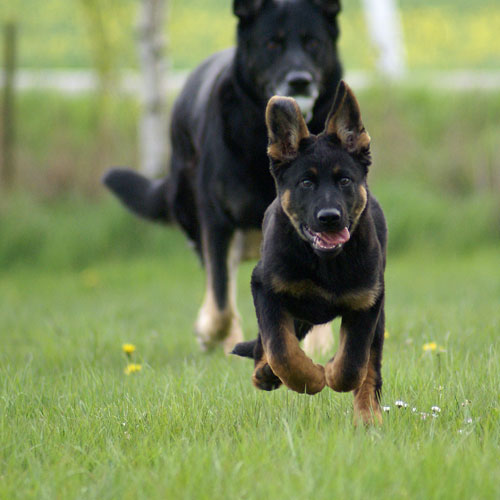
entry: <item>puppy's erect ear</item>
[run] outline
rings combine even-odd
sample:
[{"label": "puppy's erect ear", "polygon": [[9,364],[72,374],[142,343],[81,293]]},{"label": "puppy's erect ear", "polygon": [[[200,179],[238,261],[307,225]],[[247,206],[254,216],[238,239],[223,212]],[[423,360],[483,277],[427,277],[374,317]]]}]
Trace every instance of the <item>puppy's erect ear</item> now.
[{"label": "puppy's erect ear", "polygon": [[269,143],[267,152],[269,156],[273,161],[281,163],[293,160],[297,156],[301,140],[309,136],[309,131],[303,117],[300,109],[296,101],[292,98],[288,97],[274,96],[269,100],[266,110],[266,122],[268,133]]},{"label": "puppy's erect ear", "polygon": [[340,0],[313,0],[313,3],[320,7],[323,12],[327,18],[331,19],[335,18],[338,13],[340,12],[341,8]]},{"label": "puppy's erect ear", "polygon": [[330,135],[335,135],[339,140],[343,148],[350,153],[364,157],[369,161],[369,155],[370,137],[363,125],[358,103],[350,87],[342,80],[338,87],[332,108],[327,118],[325,128],[325,134]]},{"label": "puppy's erect ear", "polygon": [[233,11],[235,15],[241,19],[253,17],[263,5],[265,0],[233,0]]}]

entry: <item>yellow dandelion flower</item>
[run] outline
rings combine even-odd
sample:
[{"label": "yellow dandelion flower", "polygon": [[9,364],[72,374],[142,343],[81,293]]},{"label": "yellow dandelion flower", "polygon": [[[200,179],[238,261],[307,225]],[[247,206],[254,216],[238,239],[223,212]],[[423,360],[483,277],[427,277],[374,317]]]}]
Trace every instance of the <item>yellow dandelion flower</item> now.
[{"label": "yellow dandelion flower", "polygon": [[389,338],[390,335],[388,331],[386,329],[384,333],[384,337],[385,339]]},{"label": "yellow dandelion flower", "polygon": [[430,343],[425,343],[423,346],[423,351],[435,351],[437,348],[437,344],[434,342],[428,342]]},{"label": "yellow dandelion flower", "polygon": [[122,345],[122,350],[128,355],[132,354],[136,350],[136,346],[132,344],[128,343],[126,343]]},{"label": "yellow dandelion flower", "polygon": [[142,365],[141,364],[137,364],[131,363],[125,368],[124,373],[127,375],[141,371],[142,367]]}]

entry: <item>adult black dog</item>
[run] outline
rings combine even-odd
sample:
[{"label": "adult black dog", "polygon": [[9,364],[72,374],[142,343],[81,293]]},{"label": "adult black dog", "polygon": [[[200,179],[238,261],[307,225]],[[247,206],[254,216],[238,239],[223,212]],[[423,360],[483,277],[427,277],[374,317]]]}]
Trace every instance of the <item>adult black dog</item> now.
[{"label": "adult black dog", "polygon": [[[298,392],[313,394],[321,391],[326,384],[336,391],[354,391],[355,419],[366,423],[381,419],[379,399],[382,384],[381,361],[384,336],[384,278],[387,232],[384,216],[379,204],[369,192],[366,181],[370,159],[370,138],[363,125],[357,101],[347,85],[342,81],[324,131],[317,136],[310,133],[295,101],[286,97],[273,97],[269,103],[266,115],[269,137],[268,153],[271,160],[271,171],[276,182],[277,197],[267,210],[264,218],[262,256],[252,275],[252,289],[259,327],[258,340],[237,344],[234,354],[252,357],[255,361],[253,382],[260,389],[269,390],[277,388],[281,383]],[[314,325],[331,321],[338,316],[342,317],[339,350],[325,367],[313,363],[300,348],[299,343]]]},{"label": "adult black dog", "polygon": [[169,177],[153,182],[128,169],[113,169],[106,174],[103,181],[128,207],[139,215],[156,221],[177,222],[192,241],[205,266],[207,279],[205,298],[197,319],[196,330],[201,347],[206,348],[223,342],[227,351],[243,338],[235,303],[235,276],[237,263],[244,254],[250,230],[260,230],[264,212],[275,196],[274,187],[266,155],[267,136],[264,117],[267,100],[275,94],[294,96],[298,100],[311,131],[320,132],[333,100],[332,90],[340,79],[341,69],[337,53],[339,0],[234,0],[233,11],[239,19],[236,49],[225,50],[209,58],[193,72],[176,102],[171,123],[172,158]]}]

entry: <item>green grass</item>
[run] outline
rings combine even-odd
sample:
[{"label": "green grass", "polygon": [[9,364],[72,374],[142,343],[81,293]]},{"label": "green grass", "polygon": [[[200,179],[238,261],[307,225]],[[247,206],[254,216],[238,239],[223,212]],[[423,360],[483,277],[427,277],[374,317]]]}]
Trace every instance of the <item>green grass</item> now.
[{"label": "green grass", "polygon": [[[500,253],[498,116],[500,111],[497,93],[451,94],[378,87],[358,94],[365,122],[373,141],[374,160],[369,181],[386,212],[390,234],[387,280],[387,338],[383,370],[385,381],[383,404],[391,407],[381,429],[353,429],[351,396],[325,390],[317,397],[304,397],[282,389],[271,394],[255,391],[250,383],[251,362],[200,353],[191,329],[203,294],[203,272],[177,229],[163,229],[132,218],[98,185],[98,177],[108,164],[135,164],[137,103],[130,99],[62,98],[53,94],[23,94],[19,97],[17,190],[0,198],[0,330],[3,342],[0,352],[0,498],[329,498],[494,499],[499,497],[500,453],[499,344]],[[252,263],[243,265],[239,275],[239,306],[248,339],[256,334],[256,322],[248,286]],[[125,341],[138,345],[134,360],[143,364],[141,372],[125,376],[126,359],[120,348]],[[431,341],[440,346],[435,352],[424,352],[422,346]],[[395,409],[394,401],[401,399],[409,403],[409,409]],[[432,405],[442,408],[438,417],[430,416]]]},{"label": "green grass", "polygon": [[[19,232],[31,233],[25,247],[41,246],[45,251],[22,259],[2,254],[0,279],[2,348],[0,352],[0,498],[354,498],[449,498],[492,499],[500,496],[500,428],[498,312],[500,258],[496,247],[484,247],[458,254],[445,246],[390,254],[387,272],[387,320],[389,335],[385,345],[383,404],[391,407],[380,429],[354,429],[352,425],[352,397],[325,390],[315,398],[298,395],[284,389],[269,394],[256,391],[250,383],[251,362],[225,358],[221,353],[201,354],[191,328],[203,293],[203,273],[177,229],[163,230],[132,219],[117,205],[84,203],[72,201],[35,205],[22,213],[23,198],[9,202],[23,214],[18,220]],[[239,305],[248,339],[255,334],[256,324],[248,286],[252,263],[247,263],[239,272]],[[139,373],[125,376],[126,360],[120,346],[127,341],[138,346],[133,360],[144,365]],[[422,345],[433,340],[440,346],[436,352],[423,352]],[[26,215],[37,210],[38,234]],[[13,227],[3,226],[2,234],[12,241]],[[398,410],[393,403],[402,398],[410,408]],[[431,417],[431,406],[440,406],[439,417]],[[103,234],[117,225],[109,239]]]}]

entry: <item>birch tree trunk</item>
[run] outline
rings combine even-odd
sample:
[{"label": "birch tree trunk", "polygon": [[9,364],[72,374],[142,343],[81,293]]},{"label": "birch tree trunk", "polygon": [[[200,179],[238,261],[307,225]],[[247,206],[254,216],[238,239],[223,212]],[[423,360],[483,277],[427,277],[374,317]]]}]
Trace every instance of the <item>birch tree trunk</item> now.
[{"label": "birch tree trunk", "polygon": [[377,65],[380,72],[387,77],[393,79],[397,79],[403,76],[406,70],[404,50],[403,33],[402,23],[397,4],[397,0],[362,0],[369,34],[378,52],[378,60]]},{"label": "birch tree trunk", "polygon": [[165,40],[163,33],[166,16],[166,6],[167,0],[142,0],[139,8],[138,35],[139,56],[142,82],[141,90],[142,106],[142,114],[139,126],[139,141],[140,169],[146,176],[153,177],[165,173],[166,169],[168,146],[166,109],[166,93],[164,81],[166,66],[166,61],[164,56]]}]

